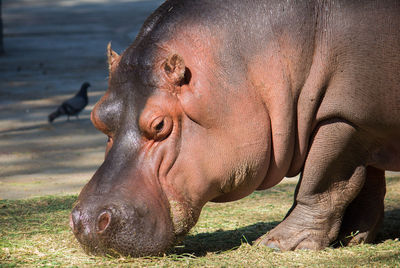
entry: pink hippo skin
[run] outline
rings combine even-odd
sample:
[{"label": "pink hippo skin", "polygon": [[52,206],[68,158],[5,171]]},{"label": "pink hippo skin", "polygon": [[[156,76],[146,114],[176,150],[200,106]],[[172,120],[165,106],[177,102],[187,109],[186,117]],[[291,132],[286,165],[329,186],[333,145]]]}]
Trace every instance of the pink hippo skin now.
[{"label": "pink hippo skin", "polygon": [[88,252],[99,254],[116,252],[132,256],[155,255],[163,253],[194,226],[204,205],[209,201],[223,202],[237,200],[253,192],[275,186],[285,176],[301,175],[295,194],[295,201],[285,219],[269,233],[258,239],[257,243],[284,250],[307,249],[323,249],[338,238],[346,244],[372,241],[383,218],[385,187],[384,170],[400,171],[400,2],[396,0],[365,1],[347,0],[326,1],[196,0],[171,0],[166,2],[148,18],[134,43],[119,56],[108,47],[110,74],[108,90],[92,111],[92,120],[95,126],[109,137],[104,162],[80,194],[70,220],[74,234]]}]

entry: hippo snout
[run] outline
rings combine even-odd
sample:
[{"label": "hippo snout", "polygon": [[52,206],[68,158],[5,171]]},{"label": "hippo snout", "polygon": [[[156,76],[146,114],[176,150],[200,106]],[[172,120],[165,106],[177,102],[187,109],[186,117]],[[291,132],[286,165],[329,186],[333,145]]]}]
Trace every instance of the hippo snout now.
[{"label": "hippo snout", "polygon": [[132,204],[124,200],[119,200],[111,202],[105,202],[100,197],[83,200],[79,202],[73,209],[70,215],[70,226],[75,236],[87,253],[98,255],[104,255],[106,254],[115,255],[115,253],[134,256],[157,255],[167,250],[174,242],[173,228],[169,217],[159,217],[163,214],[155,207],[143,201],[136,204]]}]

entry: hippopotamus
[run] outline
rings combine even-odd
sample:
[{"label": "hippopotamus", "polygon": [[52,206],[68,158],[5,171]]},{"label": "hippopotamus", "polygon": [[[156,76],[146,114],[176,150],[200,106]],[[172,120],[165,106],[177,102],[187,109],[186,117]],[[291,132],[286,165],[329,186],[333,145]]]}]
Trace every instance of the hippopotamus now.
[{"label": "hippopotamus", "polygon": [[384,170],[400,171],[400,2],[396,0],[309,0],[305,1],[267,0],[244,1],[240,0],[167,0],[147,19],[133,43],[120,56],[108,46],[109,79],[107,91],[93,109],[91,119],[95,127],[108,136],[104,161],[91,179],[83,188],[71,213],[70,224],[76,237],[86,251],[95,254],[117,253],[132,256],[156,255],[165,253],[195,225],[203,206],[209,201],[226,202],[240,199],[255,191],[273,187],[284,178],[301,174],[294,196],[293,206],[280,224],[254,242],[280,250],[322,249],[339,240],[345,245],[372,241],[383,219],[385,190]]}]

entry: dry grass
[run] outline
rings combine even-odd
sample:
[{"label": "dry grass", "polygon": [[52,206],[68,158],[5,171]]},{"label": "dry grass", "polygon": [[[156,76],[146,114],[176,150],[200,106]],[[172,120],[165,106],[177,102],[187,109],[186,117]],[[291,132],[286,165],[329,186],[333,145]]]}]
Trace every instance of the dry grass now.
[{"label": "dry grass", "polygon": [[248,197],[236,202],[221,204],[210,203],[204,209],[199,222],[187,238],[169,254],[162,257],[134,258],[120,258],[88,256],[83,252],[70,231],[68,225],[68,215],[76,196],[54,197],[54,196],[18,201],[0,201],[0,267],[29,266],[80,266],[108,266],[185,267],[190,266],[213,267],[247,267],[262,266],[307,267],[314,266],[347,267],[371,266],[380,267],[395,267],[400,265],[400,243],[397,239],[400,235],[400,178],[390,178],[388,182],[388,191],[386,201],[386,215],[385,226],[379,235],[377,243],[337,249],[330,248],[317,252],[310,251],[276,252],[268,248],[250,246],[251,242],[275,226],[282,218],[291,205],[295,184],[284,184],[267,191],[255,193]]}]

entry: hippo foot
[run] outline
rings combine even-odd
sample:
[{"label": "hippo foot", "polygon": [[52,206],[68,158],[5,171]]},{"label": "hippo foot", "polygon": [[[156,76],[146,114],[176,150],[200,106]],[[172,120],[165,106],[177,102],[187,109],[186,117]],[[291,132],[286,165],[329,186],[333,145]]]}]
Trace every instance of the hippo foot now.
[{"label": "hippo foot", "polygon": [[308,250],[318,250],[326,248],[332,240],[328,235],[328,234],[337,229],[338,232],[337,224],[330,221],[320,221],[309,215],[297,207],[290,214],[287,218],[276,227],[268,233],[262,236],[255,241],[254,245],[263,245],[277,250],[286,251],[299,249]]},{"label": "hippo foot", "polygon": [[255,245],[263,245],[276,250],[283,251],[298,250],[296,249],[307,250],[319,250],[324,248],[328,246],[329,242],[323,233],[319,233],[314,230],[309,230],[305,229],[301,230],[293,230],[289,231],[282,227],[278,226],[269,233],[259,238],[255,241]]},{"label": "hippo foot", "polygon": [[301,206],[296,205],[287,218],[269,233],[256,240],[255,244],[261,244],[276,249],[284,251],[302,249],[318,250],[329,246],[331,242],[336,242],[332,245],[337,246],[355,245],[362,243],[368,243],[373,241],[383,221],[384,211],[384,198],[386,190],[384,171],[368,166],[365,182],[361,190],[356,197],[347,207],[343,214],[339,209],[338,211],[320,210],[316,215],[316,210]]}]

